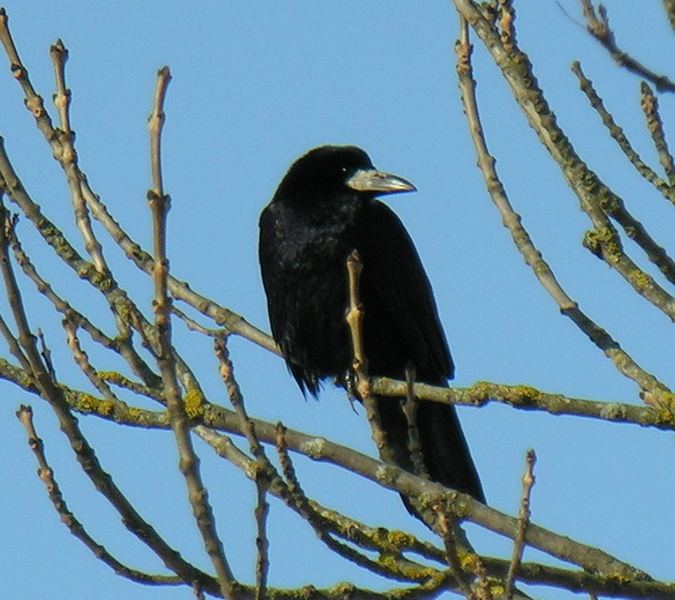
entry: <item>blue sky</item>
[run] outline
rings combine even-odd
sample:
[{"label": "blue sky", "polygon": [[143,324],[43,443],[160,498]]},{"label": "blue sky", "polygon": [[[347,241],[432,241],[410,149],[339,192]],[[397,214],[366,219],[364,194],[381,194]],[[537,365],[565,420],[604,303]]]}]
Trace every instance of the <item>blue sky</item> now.
[{"label": "blue sky", "polygon": [[[150,220],[145,198],[150,182],[146,123],[157,69],[166,63],[172,69],[164,142],[165,188],[171,196],[169,251],[173,273],[267,331],[266,307],[256,257],[258,215],[291,161],[309,148],[325,143],[351,143],[367,149],[375,165],[413,181],[420,192],[386,199],[408,227],[429,274],[457,368],[457,386],[482,381],[532,385],[543,390],[599,400],[640,403],[635,385],[616,372],[612,364],[563,316],[523,262],[485,191],[460,106],[453,65],[457,20],[451,2],[353,1],[91,3],[67,0],[56,3],[5,1],[15,41],[37,89],[48,101],[54,89],[48,46],[60,36],[71,52],[67,70],[80,163],[94,189],[133,237],[149,248]],[[674,434],[491,406],[461,410],[461,416],[490,504],[512,515],[517,509],[525,450],[534,447],[538,455],[532,511],[536,523],[610,552],[663,579],[672,578],[675,478]],[[188,597],[185,589],[145,588],[119,578],[97,561],[60,524],[46,498],[14,412],[21,401],[33,403],[38,428],[71,508],[102,543],[122,560],[153,571],[162,568],[128,534],[76,466],[47,406],[3,383],[0,405],[0,495],[1,521],[0,580],[5,593],[18,597],[163,599]],[[580,246],[589,222],[515,104],[490,59],[476,41],[478,94],[488,141],[512,203],[569,294],[645,368],[671,384],[675,351],[667,319],[634,294],[615,273]],[[620,194],[657,240],[672,247],[672,207],[633,172],[580,92],[569,64],[577,58],[644,159],[658,166],[639,108],[639,80],[615,66],[602,48],[584,32],[576,1],[551,1],[518,1],[518,37],[560,122],[583,159]],[[191,560],[209,568],[190,515],[170,433],[129,430],[83,416],[80,421],[104,464],[146,517]],[[243,339],[231,342],[232,359],[251,414],[374,453],[363,414],[355,414],[341,391],[326,390],[318,402],[303,399],[281,361]],[[18,86],[6,70],[0,77],[0,134],[29,192],[53,220],[74,236],[67,186],[24,105]],[[329,556],[305,525],[274,501],[271,512],[271,585],[326,585],[351,578],[361,585],[386,588],[382,581]],[[250,583],[254,570],[253,487],[236,471],[198,444],[224,544],[238,576]],[[427,538],[425,527],[409,519],[398,498],[325,466],[297,459],[301,479],[309,495],[370,523],[409,528]],[[606,1],[619,43],[659,72],[671,66],[673,36],[659,4]],[[101,301],[55,262],[24,223],[20,228],[34,259],[76,306],[92,311],[109,329],[111,324]],[[44,330],[62,377],[77,387],[86,385],[64,349],[62,328],[41,299],[31,299],[32,326]],[[177,326],[176,336],[215,401],[226,402],[215,371],[210,342]],[[111,246],[107,257],[121,269],[120,282],[150,312],[151,285]],[[490,555],[509,556],[510,542],[471,528],[477,547]],[[673,97],[658,98],[673,144]],[[547,589],[534,595],[550,600],[573,597]],[[91,349],[99,369],[112,368],[105,357]]]}]

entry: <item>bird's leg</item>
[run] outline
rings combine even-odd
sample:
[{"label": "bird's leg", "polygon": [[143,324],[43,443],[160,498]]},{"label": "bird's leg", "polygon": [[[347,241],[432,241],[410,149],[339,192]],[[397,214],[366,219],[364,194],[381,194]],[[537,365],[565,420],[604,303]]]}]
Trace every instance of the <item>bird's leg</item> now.
[{"label": "bird's leg", "polygon": [[408,446],[415,474],[423,478],[429,479],[429,474],[424,460],[416,417],[417,411],[417,400],[415,397],[413,388],[416,376],[416,372],[415,365],[410,361],[406,366],[405,372],[406,378],[406,398],[402,402],[402,406],[408,425]]},{"label": "bird's leg", "polygon": [[356,384],[354,372],[350,369],[340,377],[336,377],[334,381],[335,385],[338,386],[344,387],[347,393],[347,397],[353,412],[358,413],[354,405],[355,401],[360,401],[356,387]]}]

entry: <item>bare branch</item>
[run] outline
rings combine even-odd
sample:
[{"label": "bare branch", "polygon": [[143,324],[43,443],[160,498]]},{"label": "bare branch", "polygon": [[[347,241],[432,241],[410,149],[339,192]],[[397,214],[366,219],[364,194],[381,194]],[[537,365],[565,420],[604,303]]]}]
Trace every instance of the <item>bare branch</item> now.
[{"label": "bare branch", "polygon": [[616,43],[614,33],[610,27],[606,9],[603,4],[599,5],[597,13],[591,0],[580,0],[586,20],[588,32],[607,50],[618,65],[639,76],[652,82],[659,92],[675,92],[675,83],[666,76],[658,74],[646,67],[635,59],[629,54],[619,48]]},{"label": "bare branch", "polygon": [[66,87],[65,78],[65,65],[68,58],[68,52],[60,38],[50,49],[55,75],[57,90],[54,96],[54,103],[60,116],[60,128],[55,130],[56,135],[60,136],[62,152],[56,157],[65,172],[71,193],[76,223],[85,242],[85,248],[91,257],[96,269],[101,273],[108,274],[109,270],[103,255],[102,247],[94,234],[82,190],[81,183],[83,177],[78,165],[77,154],[74,145],[75,132],[71,130],[69,111],[70,107],[71,91]]},{"label": "bare branch", "polygon": [[525,546],[527,530],[530,520],[530,503],[531,491],[535,481],[533,471],[536,460],[536,455],[533,449],[529,449],[526,455],[526,469],[523,479],[523,488],[520,506],[518,531],[514,543],[513,553],[506,580],[506,594],[507,600],[511,600],[513,592],[513,583],[520,567]]},{"label": "bare branch", "polygon": [[[486,382],[478,382],[469,388],[456,388],[438,387],[416,382],[413,388],[416,399],[480,407],[492,402],[504,403],[521,410],[540,410],[555,415],[570,415],[616,422],[628,423],[670,431],[675,429],[675,397],[672,392],[660,392],[643,399],[653,406],[638,406],[631,404],[616,402],[605,402],[569,397],[559,394],[550,394],[525,385],[505,385]],[[405,393],[407,382],[375,377],[371,381],[373,392],[379,395],[400,396]]]},{"label": "bare branch", "polygon": [[440,502],[436,507],[438,518],[438,526],[444,543],[446,559],[448,564],[455,579],[458,582],[459,588],[467,600],[477,600],[476,596],[471,588],[470,583],[462,569],[458,555],[458,546],[455,540],[455,522],[451,520],[449,511],[444,510]]},{"label": "bare branch", "polygon": [[[61,429],[67,437],[76,457],[84,472],[92,481],[96,487],[120,514],[126,527],[163,559],[168,568],[174,571],[185,582],[202,581],[204,586],[211,589],[210,577],[183,560],[179,553],[168,545],[147,522],[143,520],[114,482],[111,476],[103,470],[92,447],[80,430],[77,420],[70,411],[68,403],[62,388],[53,379],[41,359],[28,323],[20,293],[10,262],[8,248],[8,240],[5,227],[0,227],[0,263],[7,296],[18,331],[18,342],[25,353],[26,369],[32,389],[38,391],[41,397],[47,401],[56,414]],[[6,219],[4,207],[1,222]]]},{"label": "bare branch", "polygon": [[255,512],[257,531],[256,544],[257,550],[256,573],[256,600],[264,600],[267,586],[267,578],[269,566],[268,548],[269,544],[266,531],[266,524],[269,508],[266,499],[267,491],[269,487],[270,479],[278,475],[267,457],[264,449],[260,443],[256,434],[255,428],[246,411],[241,391],[234,377],[234,369],[225,342],[225,338],[220,337],[215,339],[215,350],[219,363],[219,372],[226,386],[230,401],[240,419],[240,427],[247,439],[251,452],[255,458],[255,473],[254,480],[256,485],[257,501]]},{"label": "bare branch", "polygon": [[[170,275],[168,279],[169,290],[176,298],[185,301],[203,314],[213,319],[228,332],[240,335],[269,350],[280,355],[280,351],[270,336],[247,322],[243,317],[190,289],[188,285]],[[23,89],[27,108],[33,113],[37,126],[52,149],[53,154],[59,161],[64,152],[64,142],[54,128],[41,98],[36,92],[29,79],[27,70],[20,58],[12,40],[8,25],[8,18],[4,10],[0,8],[0,40],[9,58],[12,73]],[[126,255],[138,267],[151,276],[154,266],[154,258],[129,237],[112,216],[98,196],[94,193],[89,185],[85,173],[79,172],[81,192],[88,207],[94,217],[102,224],[116,243],[122,248]],[[66,240],[54,225],[42,215],[36,204],[32,203],[26,194],[18,200],[12,195],[12,200],[18,203],[26,214],[34,223],[39,231],[65,261],[74,266],[64,258],[71,255],[79,259],[77,252],[59,243]],[[12,190],[18,179],[12,170],[13,177],[5,178]],[[50,234],[53,228],[58,234],[57,239],[53,240]],[[77,275],[83,276],[87,271],[82,265]],[[111,283],[104,278],[102,282],[110,287]],[[115,281],[111,285],[115,290]]]},{"label": "bare branch", "polygon": [[[572,70],[579,80],[580,88],[586,95],[591,105],[595,109],[609,133],[641,176],[647,180],[669,200],[675,205],[675,188],[671,187],[671,183],[663,180],[648,165],[643,162],[626,137],[622,128],[616,124],[613,117],[605,107],[602,100],[593,86],[592,81],[585,76],[579,62],[575,61],[572,65]],[[643,100],[643,110],[646,105]]]},{"label": "bare branch", "polygon": [[151,158],[153,186],[148,195],[153,218],[155,265],[153,274],[155,293],[153,308],[159,345],[157,362],[162,378],[164,394],[179,454],[179,468],[185,479],[194,516],[203,539],[206,551],[214,566],[222,595],[229,600],[236,600],[239,596],[237,584],[226,558],[222,544],[216,532],[215,520],[200,473],[199,460],[194,450],[190,435],[190,427],[176,377],[175,365],[176,361],[171,344],[170,304],[167,291],[168,261],[166,255],[166,219],[168,208],[168,197],[163,193],[160,152],[161,144],[161,132],[164,119],[163,104],[167,87],[171,77],[168,68],[164,67],[158,73],[153,109],[149,122],[151,145]]},{"label": "bare branch", "polygon": [[63,497],[53,472],[46,459],[43,442],[38,436],[34,426],[32,407],[22,404],[16,414],[27,433],[29,446],[33,452],[38,464],[38,475],[44,484],[53,505],[61,520],[75,537],[79,539],[96,557],[111,568],[115,573],[132,581],[148,585],[179,585],[184,583],[182,579],[176,576],[148,574],[129,567],[120,562],[107,551],[104,546],[95,541],[69,509]]},{"label": "bare branch", "polygon": [[[606,331],[593,322],[563,290],[522,224],[520,216],[513,209],[495,169],[495,161],[488,151],[475,97],[475,81],[472,74],[471,45],[458,43],[456,47],[458,62],[457,70],[463,104],[478,157],[478,162],[492,200],[499,209],[517,247],[539,281],[559,305],[562,314],[568,317],[609,357],[620,372],[633,380],[646,392],[670,392],[668,388],[651,374],[643,370]],[[596,238],[608,261],[616,268],[614,259],[610,260],[609,244],[618,253],[621,247],[616,244],[616,233],[609,221],[597,207],[595,196],[612,194],[582,162],[557,126],[534,76],[524,79],[520,68],[516,73],[507,67],[513,63],[511,53],[518,53],[518,64],[529,66],[527,56],[515,49],[510,52],[503,48],[498,35],[483,18],[473,2],[466,0],[455,0],[455,4],[460,13],[475,30],[487,46],[511,87],[518,102],[545,146],[560,165],[569,184],[579,197],[583,208],[590,214],[598,230],[608,235]],[[617,262],[624,259],[616,255]]]},{"label": "bare branch", "polygon": [[675,186],[675,162],[672,154],[669,150],[663,127],[663,123],[659,111],[658,100],[648,84],[644,80],[641,84],[641,106],[646,118],[647,128],[651,135],[662,166],[671,186]]},{"label": "bare branch", "polygon": [[349,304],[345,319],[349,328],[353,359],[352,369],[356,379],[356,386],[358,395],[366,410],[366,414],[371,430],[371,435],[381,457],[387,463],[395,464],[395,459],[392,447],[388,442],[386,434],[380,422],[379,413],[377,409],[377,400],[371,393],[370,379],[368,375],[368,364],[364,348],[362,336],[362,325],[365,314],[360,299],[360,276],[363,266],[357,251],[353,250],[346,261],[349,290]]}]

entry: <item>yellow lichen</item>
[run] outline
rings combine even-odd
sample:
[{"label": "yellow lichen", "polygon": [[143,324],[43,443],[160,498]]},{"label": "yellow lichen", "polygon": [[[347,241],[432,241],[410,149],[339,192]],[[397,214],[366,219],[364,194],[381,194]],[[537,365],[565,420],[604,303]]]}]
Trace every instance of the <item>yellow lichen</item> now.
[{"label": "yellow lichen", "polygon": [[106,416],[111,414],[114,409],[114,402],[103,400],[87,393],[82,392],[78,394],[76,402],[76,407],[80,412],[87,413],[94,413]]},{"label": "yellow lichen", "polygon": [[195,418],[204,414],[204,398],[200,391],[195,388],[191,388],[186,393],[184,397],[184,406],[186,415],[190,418]]},{"label": "yellow lichen", "polygon": [[636,289],[641,290],[651,287],[652,280],[650,276],[643,272],[638,269],[634,269],[629,275],[629,281]]},{"label": "yellow lichen", "polygon": [[415,540],[414,536],[402,531],[398,530],[393,530],[388,532],[387,541],[390,544],[395,548],[399,550],[403,548],[409,547],[413,544]]},{"label": "yellow lichen", "polygon": [[120,385],[124,384],[127,380],[123,375],[118,372],[114,371],[99,371],[98,374],[101,379],[108,382],[113,383]]},{"label": "yellow lichen", "polygon": [[511,398],[511,402],[513,405],[520,404],[531,404],[539,395],[539,391],[535,388],[525,385],[518,385],[513,390],[513,394]]}]

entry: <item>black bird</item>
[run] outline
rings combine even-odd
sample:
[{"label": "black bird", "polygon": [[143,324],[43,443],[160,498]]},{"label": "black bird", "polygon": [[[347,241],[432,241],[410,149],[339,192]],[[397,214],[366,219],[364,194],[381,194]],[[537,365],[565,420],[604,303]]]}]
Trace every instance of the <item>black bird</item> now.
[{"label": "black bird", "polygon": [[[431,286],[410,237],[398,217],[375,196],[416,190],[414,186],[402,178],[375,170],[366,152],[354,146],[323,146],[309,151],[290,167],[260,218],[259,259],[273,337],[283,352],[288,367],[302,391],[317,395],[322,378],[344,379],[352,364],[352,348],[345,316],[349,295],[346,259],[355,248],[363,264],[360,282],[360,299],[364,307],[363,340],[370,375],[405,379],[406,365],[414,365],[416,381],[444,387],[455,369],[438,316]],[[431,402],[418,402],[417,425],[426,470],[431,479],[484,501],[484,494],[453,406]],[[379,396],[376,400],[379,417],[398,466],[415,473],[408,445],[408,425],[399,399]]]}]

